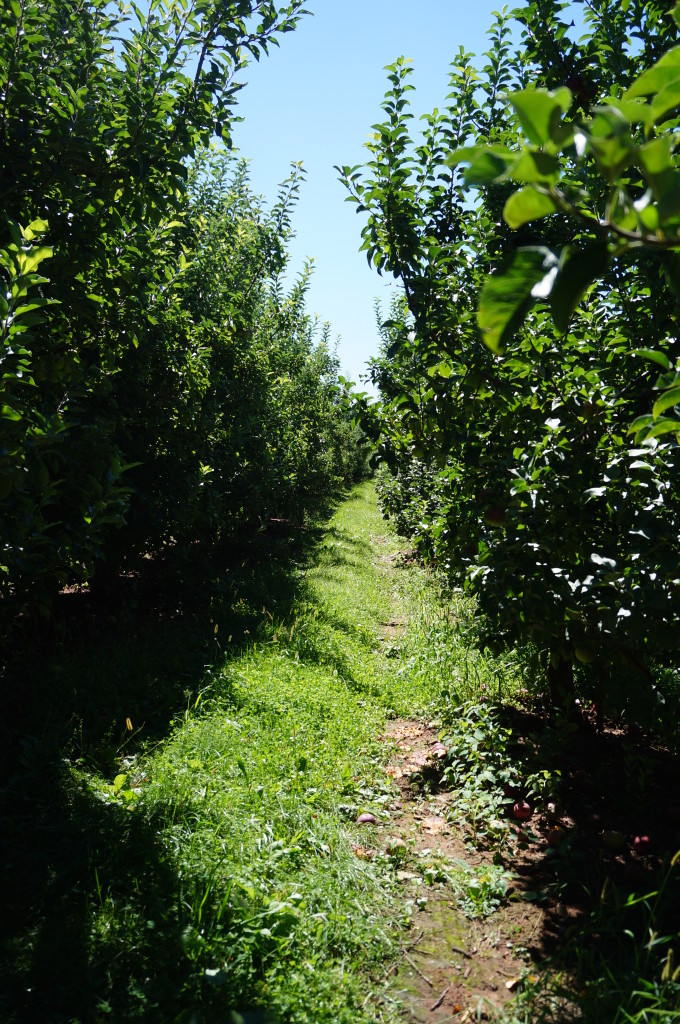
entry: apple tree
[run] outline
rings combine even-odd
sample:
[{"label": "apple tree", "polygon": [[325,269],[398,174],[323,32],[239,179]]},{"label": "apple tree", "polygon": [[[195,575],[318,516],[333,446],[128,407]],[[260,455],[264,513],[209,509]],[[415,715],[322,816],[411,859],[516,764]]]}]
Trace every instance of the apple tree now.
[{"label": "apple tree", "polygon": [[[644,417],[660,417],[659,364],[670,374],[677,358],[674,326],[677,306],[672,245],[619,244],[605,224],[595,228],[587,209],[621,203],[621,217],[659,202],[632,152],[648,151],[664,179],[665,196],[674,191],[671,124],[650,152],[629,107],[653,103],[637,84],[678,38],[677,24],[655,3],[586,5],[586,35],[572,42],[565,4],[539,0],[497,19],[482,68],[460,51],[453,63],[445,108],[427,116],[420,134],[414,131],[409,107],[410,69],[402,59],[390,68],[384,120],[375,126],[367,166],[341,169],[351,199],[366,218],[362,245],[375,269],[392,273],[403,284],[404,308],[385,323],[385,345],[373,373],[382,393],[380,453],[394,476],[385,489],[388,510],[401,513],[425,554],[446,569],[454,582],[475,592],[490,644],[530,643],[542,653],[553,700],[562,701],[574,693],[573,663],[587,662],[614,705],[649,700],[650,664],[673,656],[680,640],[677,612],[679,504],[676,437],[653,429]],[[522,43],[517,49],[511,41],[510,19],[521,25]],[[627,194],[615,179],[625,171]]]}]

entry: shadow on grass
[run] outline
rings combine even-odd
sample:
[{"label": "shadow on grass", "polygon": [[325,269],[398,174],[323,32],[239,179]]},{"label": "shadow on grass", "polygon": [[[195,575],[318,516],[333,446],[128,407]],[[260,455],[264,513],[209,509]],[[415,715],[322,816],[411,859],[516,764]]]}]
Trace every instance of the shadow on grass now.
[{"label": "shadow on grass", "polygon": [[285,535],[264,533],[207,552],[199,544],[188,550],[169,548],[162,557],[146,560],[141,569],[119,577],[104,595],[86,589],[60,594],[51,622],[32,623],[16,639],[2,678],[5,702],[0,749],[0,766],[5,777],[15,768],[22,740],[29,736],[61,756],[78,757],[107,774],[115,768],[118,757],[166,735],[173,716],[187,707],[205,684],[207,667],[239,656],[271,618],[287,619],[300,597],[300,577],[324,532],[318,527]]},{"label": "shadow on grass", "polygon": [[[176,1021],[200,1006],[200,1020],[231,1022],[230,1007],[246,1005],[255,990],[256,969],[221,978],[219,988],[209,982],[184,942],[186,890],[197,880],[184,878],[157,838],[167,821],[151,821],[114,800],[103,800],[80,782],[74,764],[100,772],[110,783],[124,756],[166,737],[176,716],[208,685],[208,667],[236,659],[270,621],[293,617],[301,595],[301,575],[325,533],[322,529],[291,531],[281,528],[211,552],[170,550],[138,572],[119,578],[104,599],[86,591],[62,594],[49,627],[34,627],[17,640],[3,679],[5,698],[2,729],[0,803],[0,962],[0,1019],[11,1024],[60,1024],[106,1020]],[[316,650],[312,636],[300,654],[305,660],[332,661],[332,652]],[[264,1021],[263,1013],[254,1009],[243,1019]],[[344,672],[349,670],[342,658],[335,667]]]},{"label": "shadow on grass", "polygon": [[[1,887],[5,968],[0,986],[0,1015],[4,1021],[39,1022],[92,1021],[112,1012],[114,1019],[137,1018],[132,1004],[177,1006],[187,971],[181,962],[175,877],[146,824],[120,806],[105,804],[76,785],[65,766],[46,760],[44,748],[34,744],[23,758],[23,773],[4,793]],[[111,972],[124,977],[128,966],[107,956],[108,936],[106,907],[116,905],[125,907],[125,913],[138,919],[138,944],[129,955],[145,962],[145,977],[129,970],[129,987],[121,986],[112,994],[107,983]],[[92,905],[103,908],[96,935],[92,933]]]},{"label": "shadow on grass", "polygon": [[[173,810],[156,811],[156,819],[133,814],[120,803],[103,801],[78,783],[66,766],[44,763],[44,751],[34,746],[26,763],[21,789],[9,792],[13,814],[0,819],[2,831],[0,893],[3,910],[2,938],[3,950],[0,971],[0,1018],[7,1024],[60,1024],[108,1020],[156,1022],[199,1021],[209,1024],[232,1021],[231,1009],[247,1007],[253,982],[247,970],[224,974],[217,989],[200,961],[201,938],[189,922],[200,878],[183,878],[156,836]],[[248,1018],[261,1023],[275,1019],[264,1010],[247,1010]]]}]

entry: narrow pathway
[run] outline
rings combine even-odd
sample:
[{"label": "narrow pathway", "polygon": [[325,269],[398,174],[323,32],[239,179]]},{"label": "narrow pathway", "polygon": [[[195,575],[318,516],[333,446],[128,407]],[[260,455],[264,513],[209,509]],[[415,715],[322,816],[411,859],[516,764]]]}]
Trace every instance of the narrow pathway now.
[{"label": "narrow pathway", "polygon": [[446,751],[436,731],[422,721],[401,719],[389,722],[383,739],[393,751],[386,773],[398,783],[399,797],[394,801],[386,846],[395,851],[401,867],[396,872],[406,898],[417,908],[409,931],[416,936],[405,940],[401,958],[391,967],[387,994],[403,1003],[402,1019],[434,1022],[495,1019],[528,975],[526,960],[515,952],[529,943],[542,923],[542,912],[536,904],[505,900],[493,913],[482,917],[467,915],[456,900],[472,887],[483,885],[484,872],[494,867],[494,852],[474,850],[464,842],[460,829],[448,820],[457,794],[438,787]]},{"label": "narrow pathway", "polygon": [[[460,828],[449,821],[456,794],[439,788],[446,751],[431,720],[437,713],[443,672],[453,667],[441,665],[442,650],[432,646],[443,612],[436,591],[404,542],[386,530],[382,521],[371,518],[367,533],[351,517],[351,503],[338,512],[346,524],[345,544],[355,529],[367,543],[373,569],[363,565],[362,570],[377,573],[377,589],[390,608],[363,605],[368,592],[351,588],[355,611],[367,628],[378,631],[380,644],[373,656],[373,670],[380,679],[379,702],[372,714],[388,717],[377,738],[382,745],[383,771],[390,784],[386,791],[377,789],[378,799],[355,807],[370,819],[358,829],[353,847],[356,857],[383,873],[393,892],[392,905],[403,909],[397,948],[384,976],[368,998],[378,1012],[389,1012],[398,1020],[443,1022],[495,1018],[529,975],[525,958],[517,954],[541,927],[542,912],[536,904],[502,898],[503,885],[510,891],[516,881],[494,862],[494,851],[476,851]],[[338,567],[329,574],[322,560],[312,574],[319,594],[333,595]],[[482,893],[490,878],[498,879],[498,900],[472,897],[476,885]]]}]

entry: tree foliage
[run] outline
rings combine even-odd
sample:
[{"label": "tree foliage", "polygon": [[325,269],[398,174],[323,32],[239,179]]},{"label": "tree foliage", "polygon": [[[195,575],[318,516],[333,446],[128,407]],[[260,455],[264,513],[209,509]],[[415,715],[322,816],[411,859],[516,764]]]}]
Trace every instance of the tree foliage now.
[{"label": "tree foliage", "polygon": [[[352,200],[366,217],[362,243],[370,264],[402,281],[404,296],[383,326],[383,351],[372,372],[382,394],[379,452],[392,474],[383,484],[385,506],[457,583],[476,592],[490,643],[528,643],[543,654],[554,698],[572,692],[574,662],[585,662],[609,688],[610,705],[649,708],[649,663],[673,657],[680,641],[677,609],[679,516],[677,423],[667,411],[676,403],[677,317],[676,139],[678,99],[672,99],[675,63],[678,28],[664,4],[536,1],[496,19],[482,68],[461,50],[453,62],[446,106],[425,118],[419,135],[410,123],[411,69],[402,58],[388,69],[390,85],[366,166],[340,169]],[[584,34],[576,39],[570,13],[583,14]],[[512,24],[519,25],[520,43],[512,43]]]},{"label": "tree foliage", "polygon": [[216,135],[228,141],[240,70],[248,57],[264,53],[305,14],[300,0],[281,5],[260,0],[150,0],[145,8],[106,0],[13,0],[0,11],[0,332],[2,344],[0,484],[0,590],[5,618],[29,603],[48,611],[52,595],[68,580],[87,580],[98,568],[181,539],[215,539],[242,524],[256,525],[272,514],[300,514],[335,482],[358,469],[329,337],[304,310],[309,267],[289,292],[281,283],[302,170],[296,166],[270,210],[251,193],[245,165],[211,147]]}]

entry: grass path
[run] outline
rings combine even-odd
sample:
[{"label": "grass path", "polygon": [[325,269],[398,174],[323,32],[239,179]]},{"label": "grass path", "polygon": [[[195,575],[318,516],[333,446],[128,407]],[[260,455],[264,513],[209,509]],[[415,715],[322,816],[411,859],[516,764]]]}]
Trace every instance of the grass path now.
[{"label": "grass path", "polygon": [[[418,567],[399,568],[394,558],[404,543],[390,533],[377,509],[373,487],[368,483],[353,491],[322,530],[307,556],[294,565],[295,593],[267,585],[269,566],[260,559],[220,578],[209,606],[213,655],[191,682],[192,699],[159,744],[130,757],[124,745],[109,769],[94,770],[88,757],[61,759],[57,780],[45,791],[43,770],[29,766],[20,787],[34,824],[17,833],[17,849],[30,832],[31,856],[13,853],[19,891],[7,896],[21,932],[11,943],[14,966],[0,1001],[0,1015],[10,1022],[175,1021],[179,1024],[252,1024],[269,1021],[347,1024],[378,1019],[366,996],[394,953],[401,910],[397,889],[383,868],[356,855],[359,812],[387,807],[395,791],[384,770],[388,752],[379,739],[387,716],[426,714],[440,690],[440,677],[417,652],[413,629],[435,598]],[[143,637],[157,638],[160,631],[138,629],[127,646],[97,647],[97,660],[72,656],[69,667],[74,688],[109,690],[114,672],[126,708],[154,665]],[[168,643],[180,643],[169,622],[161,630]],[[167,664],[180,666],[181,653],[174,649]]]},{"label": "grass path", "polygon": [[357,814],[392,800],[392,787],[382,771],[386,753],[380,738],[386,714],[424,714],[435,697],[438,685],[431,676],[400,670],[394,644],[408,643],[408,622],[421,613],[426,591],[420,570],[397,570],[394,562],[401,542],[388,532],[376,506],[373,488],[368,484],[355,490],[336,512],[300,578],[297,600],[285,620],[265,605],[262,610],[263,636],[243,655],[216,668],[200,714],[192,714],[159,753],[144,766],[143,803],[147,813],[172,807],[171,820],[163,829],[164,845],[175,848],[174,868],[188,890],[182,893],[184,942],[194,966],[186,985],[204,1014],[228,1006],[266,1006],[290,1021],[358,1022],[363,1016],[368,972],[388,956],[394,939],[389,922],[396,908],[383,874],[354,854]]}]

